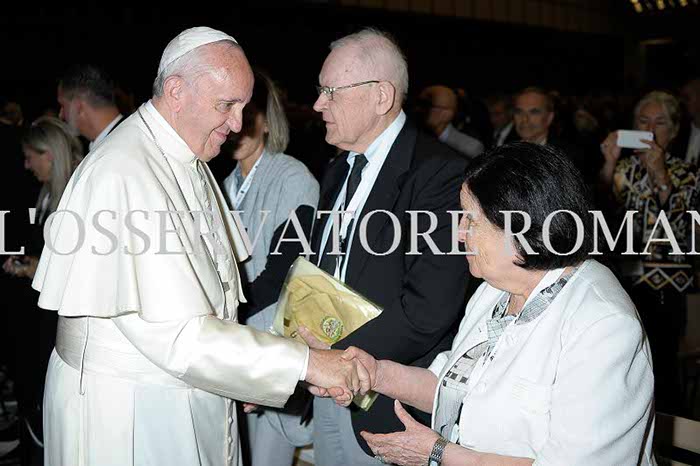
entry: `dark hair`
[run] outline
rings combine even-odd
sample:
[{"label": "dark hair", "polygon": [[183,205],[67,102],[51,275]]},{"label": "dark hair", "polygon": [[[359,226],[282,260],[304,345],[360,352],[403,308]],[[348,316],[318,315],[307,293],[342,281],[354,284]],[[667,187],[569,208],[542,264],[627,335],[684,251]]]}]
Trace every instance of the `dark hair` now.
[{"label": "dark hair", "polygon": [[555,112],[555,102],[551,92],[546,91],[544,88],[536,86],[531,86],[523,89],[516,93],[513,99],[514,102],[522,95],[531,93],[541,95],[545,100],[545,107],[547,111],[551,112]]},{"label": "dark hair", "polygon": [[[562,151],[551,146],[522,142],[501,145],[485,153],[473,161],[467,169],[464,183],[490,222],[504,231],[504,211],[523,211],[528,213],[531,219],[531,226],[523,235],[536,254],[527,254],[521,243],[515,239],[515,247],[520,259],[516,264],[526,269],[549,270],[577,264],[584,260],[593,247],[591,231],[592,222],[591,209],[587,188],[579,171]],[[569,210],[583,221],[583,241],[580,247],[570,253],[577,241],[577,226],[572,216],[566,213],[560,213],[552,217],[549,229],[551,248],[566,255],[555,254],[546,248],[542,235],[543,225],[547,215],[560,210]],[[521,231],[526,225],[521,215],[512,214],[512,227],[514,232]]]},{"label": "dark hair", "polygon": [[513,100],[511,95],[503,93],[492,94],[487,96],[483,99],[485,104],[489,107],[502,103],[508,111],[512,111]]},{"label": "dark hair", "polygon": [[102,107],[114,105],[115,93],[115,84],[108,74],[102,69],[93,65],[74,65],[66,71],[59,81],[59,86],[68,99],[72,99],[78,95],[86,99],[89,104],[95,107]]}]

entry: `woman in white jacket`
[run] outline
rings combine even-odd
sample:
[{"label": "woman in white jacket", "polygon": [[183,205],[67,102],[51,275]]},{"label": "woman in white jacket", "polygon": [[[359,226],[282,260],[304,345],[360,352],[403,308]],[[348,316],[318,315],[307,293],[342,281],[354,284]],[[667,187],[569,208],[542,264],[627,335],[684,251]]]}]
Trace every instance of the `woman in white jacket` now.
[{"label": "woman in white jacket", "polygon": [[[358,358],[371,372],[374,390],[396,399],[396,413],[406,426],[406,431],[388,434],[362,433],[379,461],[402,465],[617,465],[654,464],[651,451],[653,431],[653,377],[648,344],[634,306],[614,275],[597,261],[585,259],[592,246],[589,207],[583,180],[564,154],[548,147],[523,142],[498,147],[469,166],[460,197],[465,214],[460,225],[460,240],[467,245],[470,273],[485,280],[471,299],[451,350],[439,355],[428,369],[404,366],[387,360],[378,361],[359,349],[350,347],[345,357]],[[432,430],[418,423],[402,408],[400,401],[432,414]],[[347,403],[349,398],[338,395],[336,402]]]}]

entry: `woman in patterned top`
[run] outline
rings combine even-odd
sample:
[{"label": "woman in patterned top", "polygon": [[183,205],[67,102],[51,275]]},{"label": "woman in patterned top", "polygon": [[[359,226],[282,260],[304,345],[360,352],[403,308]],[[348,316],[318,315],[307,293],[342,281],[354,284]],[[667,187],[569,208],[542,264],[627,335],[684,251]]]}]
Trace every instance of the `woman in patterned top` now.
[{"label": "woman in patterned top", "polygon": [[[606,161],[601,173],[602,180],[614,197],[617,209],[622,212],[637,211],[633,218],[635,251],[643,253],[639,256],[627,256],[621,265],[627,287],[637,307],[650,340],[656,378],[656,397],[657,409],[666,412],[678,413],[681,395],[677,371],[677,355],[680,338],[684,330],[686,310],[686,293],[691,288],[694,275],[692,265],[685,254],[673,254],[675,247],[687,253],[691,231],[691,218],[687,211],[693,209],[698,188],[697,169],[667,151],[678,132],[680,116],[679,104],[675,97],[665,92],[655,91],[643,96],[634,109],[634,129],[654,132],[654,140],[644,142],[651,148],[637,150],[629,157],[620,157],[621,149],[617,144],[617,132],[611,133],[600,146]],[[666,217],[677,246],[668,241],[655,241],[669,237],[666,230],[660,223],[665,219],[659,217]]]},{"label": "woman in patterned top", "polygon": [[[582,177],[564,153],[550,147],[523,142],[496,147],[470,165],[459,197],[465,214],[460,225],[460,240],[467,246],[470,273],[485,280],[470,300],[451,349],[439,355],[427,370],[383,360],[378,361],[358,348],[348,348],[345,358],[358,358],[369,371],[373,390],[396,399],[396,413],[406,430],[388,434],[361,433],[379,461],[403,465],[606,465],[653,464],[651,445],[653,430],[653,379],[648,345],[632,302],[611,271],[586,256],[592,247],[590,207]],[[432,430],[416,421],[403,408],[400,401],[432,414]],[[350,400],[333,388],[328,392],[342,405]]]}]

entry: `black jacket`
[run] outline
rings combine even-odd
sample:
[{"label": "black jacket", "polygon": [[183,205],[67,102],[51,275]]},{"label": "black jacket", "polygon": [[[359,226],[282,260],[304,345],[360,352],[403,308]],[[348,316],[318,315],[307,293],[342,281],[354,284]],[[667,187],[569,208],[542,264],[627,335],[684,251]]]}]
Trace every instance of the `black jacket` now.
[{"label": "black jacket", "polygon": [[[367,199],[356,225],[370,212],[378,210],[390,211],[398,218],[401,228],[399,246],[392,252],[383,256],[373,255],[362,247],[356,230],[346,271],[346,283],[384,309],[382,314],[335,345],[338,350],[357,345],[378,359],[389,359],[403,364],[427,367],[439,352],[449,349],[454,335],[451,331],[462,316],[469,275],[465,255],[435,255],[420,236],[417,242],[419,255],[408,255],[410,244],[409,211],[432,211],[438,216],[438,226],[430,236],[440,251],[446,253],[451,250],[451,216],[446,211],[460,211],[459,194],[466,165],[463,158],[433,138],[417,131],[411,123],[407,122],[396,139]],[[368,454],[373,454],[358,433],[364,430],[377,434],[404,430],[403,426],[395,415],[392,400],[380,395],[369,412],[353,410],[352,421],[357,441]],[[322,182],[318,211],[331,210],[348,171],[347,153],[331,163]],[[391,248],[394,237],[393,224],[385,213],[375,213],[367,223],[367,243],[373,251],[383,253]],[[326,216],[315,225],[312,243],[313,251],[318,251]],[[429,229],[428,214],[418,214],[418,233]]]}]

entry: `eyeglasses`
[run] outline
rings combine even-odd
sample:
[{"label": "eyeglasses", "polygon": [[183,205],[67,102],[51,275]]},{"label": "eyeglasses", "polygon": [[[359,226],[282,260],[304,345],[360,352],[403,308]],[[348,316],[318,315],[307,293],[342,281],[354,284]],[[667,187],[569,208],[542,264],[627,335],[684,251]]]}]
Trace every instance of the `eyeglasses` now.
[{"label": "eyeglasses", "polygon": [[322,94],[326,96],[329,101],[333,101],[333,95],[335,91],[362,86],[368,84],[378,83],[382,81],[374,80],[368,80],[370,81],[365,81],[351,84],[343,86],[334,87],[322,86],[316,86],[317,91],[319,96]]}]

